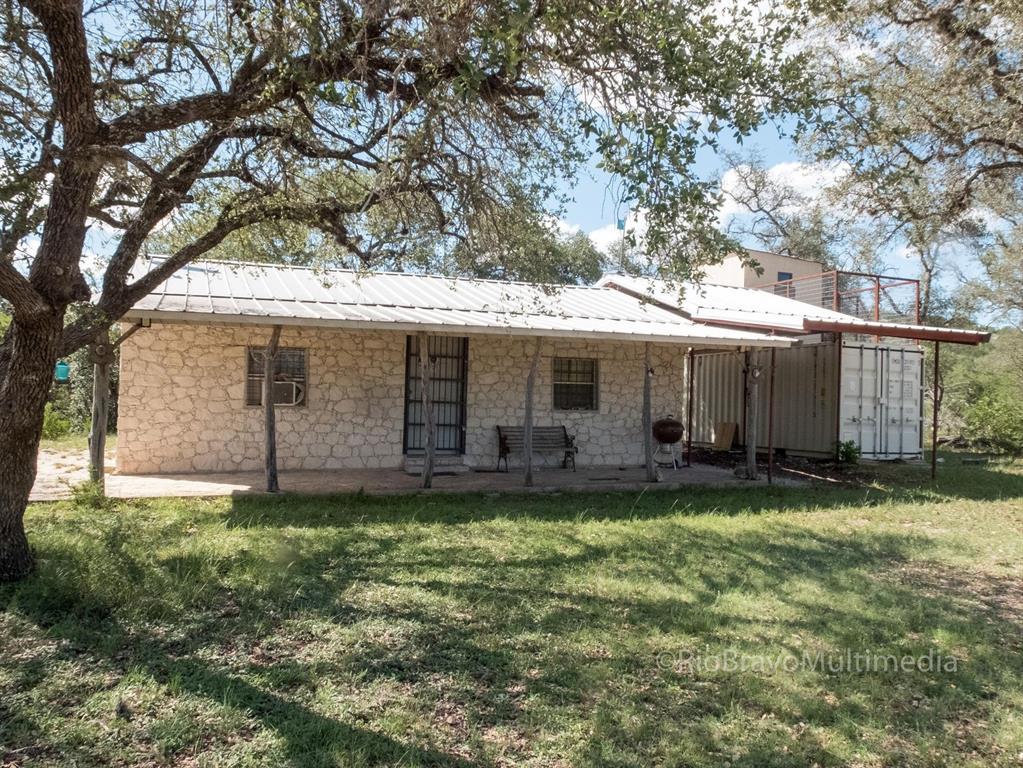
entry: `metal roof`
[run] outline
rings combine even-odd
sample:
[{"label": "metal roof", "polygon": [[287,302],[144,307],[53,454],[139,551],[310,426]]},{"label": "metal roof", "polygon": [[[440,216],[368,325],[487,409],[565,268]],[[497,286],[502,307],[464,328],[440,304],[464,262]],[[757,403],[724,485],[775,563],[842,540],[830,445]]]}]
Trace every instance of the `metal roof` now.
[{"label": "metal roof", "polygon": [[677,308],[693,321],[736,327],[770,330],[797,334],[824,331],[843,332],[973,344],[989,340],[990,335],[976,330],[957,329],[866,320],[759,289],[709,284],[672,284],[664,280],[620,275],[606,275],[597,284],[601,286],[617,288],[630,295],[643,298],[666,308]]},{"label": "metal roof", "polygon": [[[612,288],[573,286],[546,286],[494,280],[461,279],[410,273],[369,273],[232,262],[198,262],[182,268],[128,311],[124,319],[153,319],[169,321],[276,324],[315,327],[370,328],[447,333],[460,332],[665,342],[712,347],[787,347],[790,341],[755,332],[711,326],[685,319],[675,311],[646,302]],[[136,279],[148,272],[152,262],[144,260],[136,264],[132,273]]]}]

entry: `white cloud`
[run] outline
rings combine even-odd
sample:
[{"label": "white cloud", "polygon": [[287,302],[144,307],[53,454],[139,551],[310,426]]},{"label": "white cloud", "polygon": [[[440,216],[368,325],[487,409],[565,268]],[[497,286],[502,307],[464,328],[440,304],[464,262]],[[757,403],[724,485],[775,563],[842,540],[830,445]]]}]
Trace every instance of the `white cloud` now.
[{"label": "white cloud", "polygon": [[570,222],[562,218],[547,214],[544,218],[546,225],[557,234],[560,238],[569,238],[581,232],[582,228],[578,225]]},{"label": "white cloud", "polygon": [[[618,229],[616,222],[604,226],[587,233],[590,239],[598,250],[606,254],[617,254],[622,245],[623,231]],[[625,222],[626,232],[634,235],[641,242],[647,226],[644,211],[632,211],[626,215]]]},{"label": "white cloud", "polygon": [[620,247],[622,239],[622,232],[617,228],[616,224],[609,224],[587,233],[590,239],[599,251],[606,253],[610,250],[612,246]]},{"label": "white cloud", "polygon": [[[805,163],[798,161],[788,161],[776,164],[768,169],[768,178],[776,185],[789,188],[808,205],[819,201],[826,190],[847,174],[848,166],[844,164]],[[719,222],[724,226],[733,216],[748,213],[746,209],[734,200],[730,193],[738,193],[741,188],[741,182],[738,172],[733,168],[724,173],[721,180],[721,188],[725,195],[718,213]],[[787,213],[795,213],[803,205],[794,205],[781,212]]]}]

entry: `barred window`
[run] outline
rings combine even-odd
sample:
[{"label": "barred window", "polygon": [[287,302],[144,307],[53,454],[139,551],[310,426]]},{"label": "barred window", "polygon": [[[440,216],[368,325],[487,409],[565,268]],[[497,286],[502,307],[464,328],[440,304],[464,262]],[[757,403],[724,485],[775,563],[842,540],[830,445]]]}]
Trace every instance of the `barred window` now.
[{"label": "barred window", "polygon": [[596,359],[553,358],[553,405],[555,410],[598,410],[598,368]]},{"label": "barred window", "polygon": [[[278,351],[275,361],[273,401],[275,405],[288,406],[304,406],[306,402],[306,348],[281,348]],[[247,351],[247,372],[245,396],[245,403],[249,406],[259,406],[263,404],[264,355],[265,347],[249,347]]]}]

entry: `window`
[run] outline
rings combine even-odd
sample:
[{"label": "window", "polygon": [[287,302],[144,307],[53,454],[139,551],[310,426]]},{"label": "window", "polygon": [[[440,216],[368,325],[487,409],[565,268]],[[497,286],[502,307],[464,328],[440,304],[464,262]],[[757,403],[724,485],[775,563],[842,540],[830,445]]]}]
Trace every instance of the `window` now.
[{"label": "window", "polygon": [[777,278],[778,283],[774,287],[775,294],[791,298],[795,298],[795,285],[787,281],[792,281],[793,277],[793,272],[778,271]]},{"label": "window", "polygon": [[555,410],[596,410],[598,406],[598,368],[596,359],[553,358],[553,405]]},{"label": "window", "polygon": [[[299,348],[279,348],[275,363],[273,401],[275,405],[288,406],[305,405],[306,396],[306,350]],[[249,406],[262,406],[264,370],[263,354],[266,348],[258,347],[249,347],[247,351],[247,370],[245,402]]]}]

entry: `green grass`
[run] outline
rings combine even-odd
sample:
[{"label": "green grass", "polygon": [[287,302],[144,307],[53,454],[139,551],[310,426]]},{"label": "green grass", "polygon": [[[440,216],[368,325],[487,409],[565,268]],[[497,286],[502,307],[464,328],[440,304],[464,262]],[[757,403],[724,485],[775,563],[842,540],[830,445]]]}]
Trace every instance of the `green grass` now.
[{"label": "green grass", "polygon": [[[88,451],[88,433],[70,433],[59,438],[47,439],[42,439],[40,443],[40,450],[46,450],[63,452],[70,451]],[[108,433],[106,440],[105,447],[108,452],[116,449],[117,433]]]},{"label": "green grass", "polygon": [[[919,468],[881,468],[875,487],[500,496],[302,497],[116,502],[98,511],[62,503],[32,506],[26,522],[39,556],[39,574],[27,583],[0,587],[0,765],[180,765],[872,766],[1021,765],[1023,744],[1023,465],[963,466],[951,456],[936,487]],[[722,671],[683,663],[694,652],[709,662],[725,650],[757,657],[811,653],[940,654],[957,661],[956,672]]]}]

